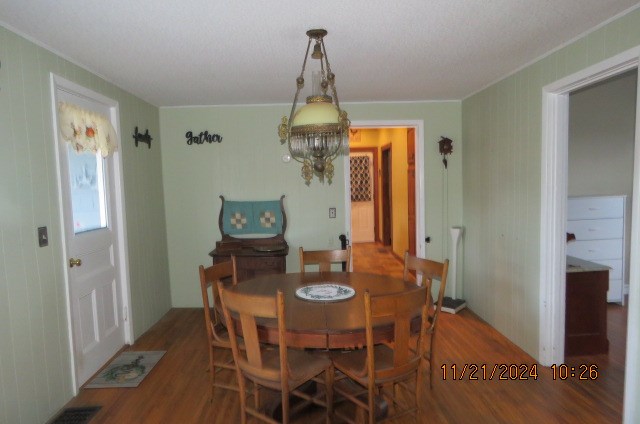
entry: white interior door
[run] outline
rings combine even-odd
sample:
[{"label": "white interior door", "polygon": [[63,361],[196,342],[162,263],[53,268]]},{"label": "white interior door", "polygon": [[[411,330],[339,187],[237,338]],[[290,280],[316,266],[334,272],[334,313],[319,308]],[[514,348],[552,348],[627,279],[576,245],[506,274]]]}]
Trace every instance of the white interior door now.
[{"label": "white interior door", "polygon": [[375,242],[374,225],[374,203],[373,186],[374,182],[373,177],[373,155],[369,152],[350,152],[351,194],[351,217],[352,243],[363,242]]},{"label": "white interior door", "polygon": [[[125,344],[125,334],[123,300],[119,266],[117,221],[114,209],[116,202],[116,179],[115,160],[113,154],[104,159],[99,153],[76,152],[72,145],[66,142],[57,134],[57,143],[61,197],[63,219],[69,302],[76,385],[81,386]],[[110,106],[87,97],[58,88],[55,92],[55,103],[62,101],[99,113],[107,117],[112,117]]]}]

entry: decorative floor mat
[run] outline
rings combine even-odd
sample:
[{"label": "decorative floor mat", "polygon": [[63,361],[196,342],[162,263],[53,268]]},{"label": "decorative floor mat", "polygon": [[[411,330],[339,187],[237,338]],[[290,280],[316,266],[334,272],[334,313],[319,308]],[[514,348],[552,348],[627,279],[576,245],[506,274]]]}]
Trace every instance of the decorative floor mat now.
[{"label": "decorative floor mat", "polygon": [[167,351],[125,351],[111,361],[108,366],[98,373],[98,375],[83,388],[102,388],[137,387]]}]

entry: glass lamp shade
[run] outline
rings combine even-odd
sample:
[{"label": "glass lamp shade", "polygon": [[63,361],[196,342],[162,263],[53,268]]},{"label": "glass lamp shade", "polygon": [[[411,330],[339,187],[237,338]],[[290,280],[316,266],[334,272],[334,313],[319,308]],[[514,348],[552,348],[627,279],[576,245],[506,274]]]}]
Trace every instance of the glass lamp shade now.
[{"label": "glass lamp shade", "polygon": [[341,147],[343,135],[343,126],[340,122],[340,117],[337,107],[331,103],[316,102],[305,105],[296,112],[291,126],[290,149],[293,156],[299,159],[307,158],[312,159],[314,170],[321,173],[324,171],[325,158],[330,159],[338,153]]},{"label": "glass lamp shade", "polygon": [[340,119],[338,110],[334,104],[329,102],[313,102],[305,105],[298,110],[295,114],[292,123],[292,129],[299,126],[311,125],[334,124],[340,124]]}]

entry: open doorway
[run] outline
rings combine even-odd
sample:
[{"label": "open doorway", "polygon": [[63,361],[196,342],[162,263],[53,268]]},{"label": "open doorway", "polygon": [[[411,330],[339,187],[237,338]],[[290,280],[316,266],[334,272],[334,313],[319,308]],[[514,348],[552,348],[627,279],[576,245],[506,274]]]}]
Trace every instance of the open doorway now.
[{"label": "open doorway", "polygon": [[[569,206],[589,206],[592,212],[589,217],[573,216],[580,212],[569,207],[567,231],[578,238],[567,245],[567,254],[610,267],[607,301],[624,305],[624,297],[628,290],[629,249],[633,187],[634,145],[637,69],[634,69],[569,93],[568,186],[567,190]],[[599,208],[595,204],[603,204]]]},{"label": "open doorway", "polygon": [[[424,202],[422,168],[423,142],[417,134],[422,134],[422,122],[388,123],[369,124],[352,122],[350,133],[350,151],[348,179],[345,186],[347,192],[346,207],[350,213],[347,219],[351,243],[378,243],[400,260],[408,249],[412,254],[424,253],[424,227]],[[371,172],[365,172],[370,164],[374,167]]]},{"label": "open doorway", "polygon": [[[553,83],[543,88],[542,163],[541,193],[540,274],[540,362],[546,365],[564,362],[566,242],[568,159],[568,134],[570,93],[639,67],[640,48],[634,48]],[[640,135],[638,124],[640,119],[637,96],[635,122],[633,188],[631,219],[628,322],[637,322],[640,316],[640,267],[638,256],[640,245],[640,211],[638,204],[640,193]],[[625,359],[624,417],[630,418],[637,415],[635,401],[640,390],[640,383],[636,377],[640,363],[636,353],[640,343],[640,329],[635,326],[627,326],[627,343]]]},{"label": "open doorway", "polygon": [[[618,376],[607,387],[607,392],[622,398],[624,383],[627,318],[625,294],[628,290],[629,239],[633,198],[633,181],[637,78],[636,68],[569,93],[569,111],[567,173],[567,232],[572,240],[566,247],[568,270],[575,271],[567,274],[564,364],[583,364],[585,355],[596,355],[589,361],[598,364],[598,369],[610,376]],[[604,267],[599,282],[593,278],[599,271],[588,271],[589,267]],[[573,266],[578,262],[575,258],[587,261],[585,268]]]}]

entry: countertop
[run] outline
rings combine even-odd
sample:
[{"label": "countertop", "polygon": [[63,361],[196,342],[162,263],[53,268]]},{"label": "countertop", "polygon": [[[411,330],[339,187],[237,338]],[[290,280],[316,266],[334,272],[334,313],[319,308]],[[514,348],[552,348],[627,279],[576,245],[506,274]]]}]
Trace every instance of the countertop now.
[{"label": "countertop", "polygon": [[607,271],[611,269],[610,267],[578,258],[567,255],[566,260],[566,273],[580,272],[601,271]]}]

